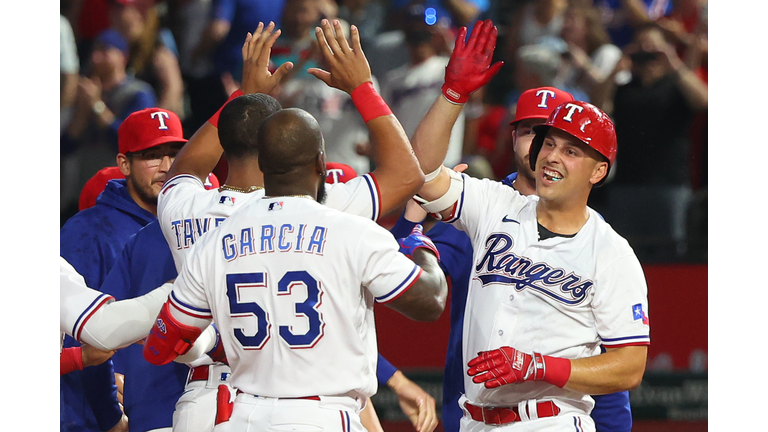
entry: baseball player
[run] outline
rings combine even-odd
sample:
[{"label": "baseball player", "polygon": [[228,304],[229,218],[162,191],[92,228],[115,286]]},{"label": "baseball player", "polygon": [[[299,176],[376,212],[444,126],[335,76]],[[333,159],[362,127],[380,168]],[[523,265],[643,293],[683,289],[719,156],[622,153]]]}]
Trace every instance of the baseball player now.
[{"label": "baseball player", "polygon": [[[537,124],[529,158],[538,196],[524,196],[504,184],[471,178],[443,168],[440,160],[448,143],[447,137],[467,95],[487,82],[498,66],[490,66],[496,35],[492,22],[479,23],[466,43],[466,28],[459,32],[455,52],[447,69],[443,96],[436,101],[414,135],[414,149],[429,180],[420,192],[425,209],[466,232],[472,241],[474,257],[463,327],[463,356],[467,366],[464,395],[459,401],[465,416],[460,421],[460,430],[487,431],[500,426],[512,430],[596,430],[590,415],[594,402],[590,394],[604,394],[632,389],[642,381],[649,339],[647,289],[641,267],[630,246],[586,204],[592,187],[603,182],[614,161],[617,147],[613,123],[607,115],[591,104],[575,101],[559,105],[542,126]],[[601,343],[608,351],[601,355]]]},{"label": "baseball player", "polygon": [[[170,179],[160,196],[159,219],[179,270],[184,255],[199,237],[233,213],[249,199],[263,195],[261,175],[252,138],[264,117],[281,108],[277,102],[265,95],[250,95],[257,91],[268,93],[278,83],[283,65],[272,75],[267,72],[269,49],[279,34],[279,30],[273,33],[274,25],[260,26],[244,45],[244,72],[243,91],[249,95],[238,97],[236,93],[228,104],[193,136],[179,155],[178,163],[171,167]],[[318,41],[326,48],[325,55],[331,57],[331,73],[315,69],[315,74],[327,83],[350,93],[367,123],[374,141],[381,148],[377,171],[341,184],[329,185],[326,205],[374,219],[399,205],[418,189],[423,177],[400,125],[377,94],[369,85],[370,71],[361,50],[341,52],[339,47],[333,57],[328,44],[338,47],[341,40],[347,47],[345,38],[335,39],[328,21],[324,23],[325,32],[318,33]],[[212,170],[222,153],[225,149],[229,168],[227,181],[218,191],[207,193],[199,186],[203,170]],[[434,429],[434,407],[426,403],[419,407],[418,428]],[[214,400],[210,403],[198,403],[195,413],[201,413],[200,406],[216,406]],[[182,396],[190,398],[201,392],[193,391]],[[248,122],[240,121],[243,112],[247,112]],[[213,399],[216,393],[211,391],[208,397]],[[219,119],[223,127],[217,132]],[[220,142],[211,131],[220,135]]]},{"label": "baseball player", "polygon": [[417,231],[402,241],[401,248],[413,261],[401,253],[389,233],[374,222],[321,205],[326,175],[322,134],[315,118],[300,109],[286,109],[273,114],[261,126],[258,133],[259,166],[264,174],[265,197],[251,201],[199,240],[185,262],[172,292],[144,346],[145,359],[154,364],[168,363],[213,320],[217,323],[232,372],[232,384],[239,390],[230,422],[233,430],[313,427],[329,430],[364,431],[358,413],[376,389],[376,349],[373,302],[384,303],[414,320],[435,320],[441,315],[448,289],[431,242]]}]

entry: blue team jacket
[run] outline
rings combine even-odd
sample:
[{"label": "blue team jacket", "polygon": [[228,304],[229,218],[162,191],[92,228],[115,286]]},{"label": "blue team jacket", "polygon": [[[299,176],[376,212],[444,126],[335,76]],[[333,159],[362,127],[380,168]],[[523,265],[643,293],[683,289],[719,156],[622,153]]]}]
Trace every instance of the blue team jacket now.
[{"label": "blue team jacket", "polygon": [[[95,206],[77,213],[67,221],[60,231],[60,253],[84,278],[89,287],[99,290],[103,281],[129,237],[149,222],[157,219],[154,215],[138,206],[129,195],[125,179],[110,181],[96,202]],[[62,432],[107,431],[118,422],[122,414],[117,402],[112,360],[96,366],[62,376],[60,380],[60,428]],[[80,345],[73,338],[67,337],[63,346],[67,347]]]}]

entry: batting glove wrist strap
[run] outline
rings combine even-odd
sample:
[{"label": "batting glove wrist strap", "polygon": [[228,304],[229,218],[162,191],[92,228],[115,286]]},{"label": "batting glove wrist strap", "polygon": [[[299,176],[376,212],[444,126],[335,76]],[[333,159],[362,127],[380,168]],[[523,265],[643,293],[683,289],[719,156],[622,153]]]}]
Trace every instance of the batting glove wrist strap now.
[{"label": "batting glove wrist strap", "polygon": [[230,96],[226,102],[220,108],[208,121],[212,125],[218,129],[218,123],[221,112],[226,105],[232,100],[245,94],[239,89],[234,92]]},{"label": "batting glove wrist strap", "polygon": [[464,104],[472,93],[488,83],[504,64],[500,61],[491,66],[491,62],[496,43],[497,31],[490,20],[477,22],[469,39],[465,43],[467,28],[463,26],[459,31],[454,48],[445,72],[445,82],[442,88],[442,93],[449,102],[456,104]]},{"label": "batting glove wrist strap", "polygon": [[408,237],[397,240],[400,245],[400,252],[412,259],[415,251],[420,248],[424,248],[428,249],[434,253],[439,261],[440,259],[440,254],[436,247],[430,238],[423,234],[423,225],[417,224],[413,229],[411,233]]},{"label": "batting glove wrist strap", "polygon": [[365,82],[353,90],[350,95],[357,109],[366,123],[371,120],[379,117],[392,114],[392,111],[380,95],[376,91],[371,82]]}]

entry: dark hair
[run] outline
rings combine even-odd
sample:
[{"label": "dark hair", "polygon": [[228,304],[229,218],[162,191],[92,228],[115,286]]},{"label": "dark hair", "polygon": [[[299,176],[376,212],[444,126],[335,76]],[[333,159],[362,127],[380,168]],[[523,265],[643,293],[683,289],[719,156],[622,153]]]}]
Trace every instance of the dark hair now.
[{"label": "dark hair", "polygon": [[221,110],[218,126],[218,136],[226,156],[231,158],[258,157],[257,133],[264,120],[274,113],[282,109],[280,103],[269,95],[258,93],[236,97]]}]

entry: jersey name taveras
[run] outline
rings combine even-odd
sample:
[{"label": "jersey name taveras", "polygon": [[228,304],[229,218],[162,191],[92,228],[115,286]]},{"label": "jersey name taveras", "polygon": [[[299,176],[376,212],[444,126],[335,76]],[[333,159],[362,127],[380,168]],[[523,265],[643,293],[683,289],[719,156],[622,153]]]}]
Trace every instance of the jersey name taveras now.
[{"label": "jersey name taveras", "polygon": [[219,329],[232,372],[232,386],[250,394],[273,397],[333,396],[338,395],[369,396],[375,393],[377,352],[373,310],[373,301],[388,302],[409,288],[420,275],[421,269],[398,251],[398,244],[389,232],[371,220],[337,211],[308,198],[296,197],[277,197],[251,200],[216,229],[203,236],[189,254],[171,297],[172,304],[187,315],[213,319]]},{"label": "jersey name taveras", "polygon": [[[588,221],[573,238],[555,237],[539,241],[536,211],[538,197],[525,197],[502,183],[463,177],[464,191],[457,203],[451,221],[470,235],[474,249],[473,266],[466,307],[463,334],[465,364],[480,352],[508,346],[524,351],[573,359],[599,355],[601,343],[606,348],[649,344],[647,289],[642,269],[632,249],[594,210],[590,209]],[[488,389],[465,376],[466,395],[471,402],[482,405],[511,406],[528,399],[556,399],[588,413],[593,407],[592,397],[541,382],[528,382]]]}]

